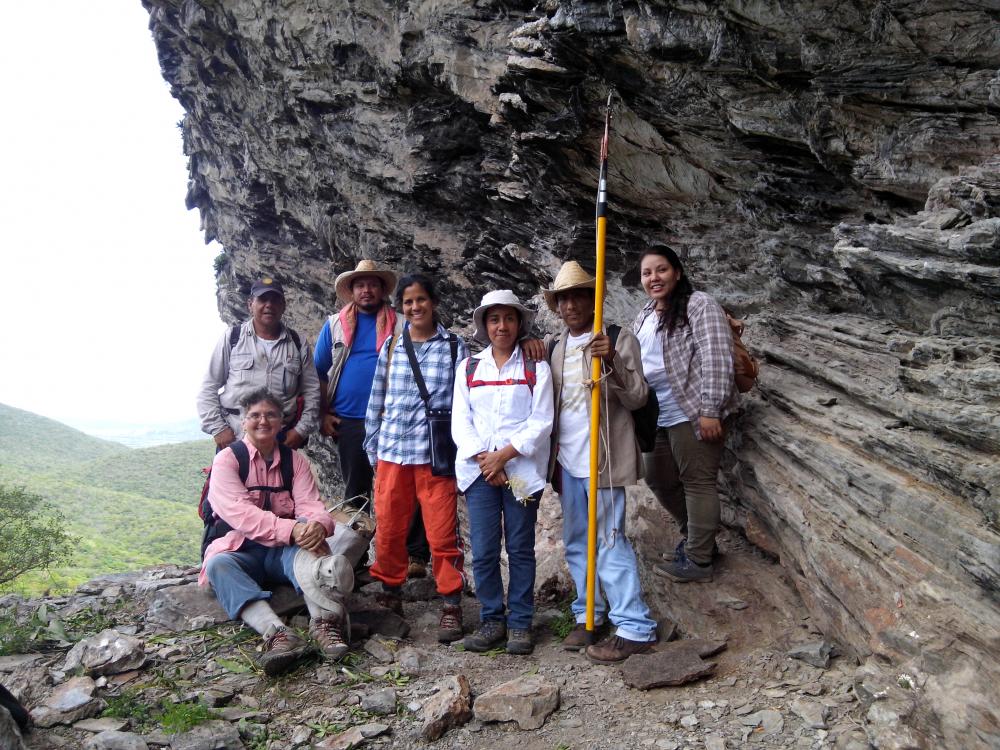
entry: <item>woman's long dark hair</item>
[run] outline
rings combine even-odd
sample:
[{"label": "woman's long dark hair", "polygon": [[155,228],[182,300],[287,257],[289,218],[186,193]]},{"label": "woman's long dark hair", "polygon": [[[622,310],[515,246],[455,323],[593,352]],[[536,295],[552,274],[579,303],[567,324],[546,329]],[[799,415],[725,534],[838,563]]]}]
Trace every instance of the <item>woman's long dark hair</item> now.
[{"label": "woman's long dark hair", "polygon": [[694,289],[683,267],[681,260],[673,249],[664,244],[653,244],[640,254],[640,264],[645,257],[653,255],[664,258],[680,277],[672,292],[667,298],[665,309],[660,312],[657,330],[661,332],[665,327],[669,335],[678,327],[682,327],[688,325],[687,308],[689,299]]},{"label": "woman's long dark hair", "polygon": [[[422,273],[417,272],[405,275],[398,281],[395,292],[395,301],[397,310],[402,312],[403,306],[403,296],[406,289],[415,284],[420,285],[425,291],[430,299],[435,305],[439,304],[440,299],[434,283],[429,277]],[[436,308],[433,315],[433,320],[436,325],[440,321]]]}]

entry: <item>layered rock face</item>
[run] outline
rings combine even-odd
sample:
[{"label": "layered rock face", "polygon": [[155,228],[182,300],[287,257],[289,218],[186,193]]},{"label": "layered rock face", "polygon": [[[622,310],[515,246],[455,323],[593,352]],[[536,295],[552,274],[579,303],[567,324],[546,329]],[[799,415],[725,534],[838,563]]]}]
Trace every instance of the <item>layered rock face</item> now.
[{"label": "layered rock face", "polygon": [[446,316],[462,326],[483,291],[504,286],[531,298],[568,257],[589,261],[593,245],[593,200],[603,101],[615,91],[610,180],[609,317],[627,323],[638,306],[637,255],[650,240],[666,241],[679,251],[695,284],[749,319],[748,343],[764,362],[763,375],[730,439],[724,481],[727,521],[779,558],[826,632],[864,662],[858,689],[888,681],[894,702],[873,702],[869,737],[877,746],[994,746],[1000,742],[1000,304],[1000,13],[993,4],[926,2],[793,3],[501,2],[337,0],[144,0],[165,76],[187,113],[182,125],[191,174],[187,205],[200,209],[206,236],[224,245],[219,264],[219,308],[227,320],[242,315],[249,281],[266,270],[287,283],[290,324],[314,335],[334,304],[333,279],[365,256],[397,268],[430,271],[441,281]]}]

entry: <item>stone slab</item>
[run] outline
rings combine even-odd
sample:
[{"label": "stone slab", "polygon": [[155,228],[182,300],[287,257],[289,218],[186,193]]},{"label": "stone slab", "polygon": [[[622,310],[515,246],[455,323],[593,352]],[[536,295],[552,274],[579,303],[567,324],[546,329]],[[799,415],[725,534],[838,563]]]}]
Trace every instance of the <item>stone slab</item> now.
[{"label": "stone slab", "polygon": [[725,642],[696,639],[689,639],[671,642],[658,647],[656,651],[650,653],[634,655],[628,658],[622,666],[623,678],[628,685],[645,690],[657,687],[682,685],[712,674],[715,668],[714,663],[704,661],[703,657],[713,656],[725,648]]},{"label": "stone slab", "polygon": [[485,692],[476,699],[474,706],[474,716],[481,721],[515,721],[521,730],[533,730],[541,728],[547,719],[559,706],[560,692],[557,686],[539,675],[528,675],[499,685]]}]

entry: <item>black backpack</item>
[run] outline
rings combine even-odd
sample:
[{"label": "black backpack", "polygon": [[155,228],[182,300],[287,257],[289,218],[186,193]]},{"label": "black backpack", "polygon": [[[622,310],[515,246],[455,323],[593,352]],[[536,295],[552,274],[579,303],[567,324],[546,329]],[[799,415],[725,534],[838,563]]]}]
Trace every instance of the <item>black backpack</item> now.
[{"label": "black backpack", "polygon": [[[653,389],[649,388],[646,404],[638,409],[631,412],[633,418],[635,435],[642,453],[649,453],[654,449],[659,413],[659,406],[657,396]],[[612,324],[607,326],[607,334],[611,341],[612,348],[616,347],[621,330],[620,325]],[[548,357],[550,361],[559,338],[554,338],[549,342],[548,351]]]},{"label": "black backpack", "polygon": [[[214,540],[226,535],[233,528],[215,514],[208,499],[211,472],[208,470],[199,505],[199,515],[205,523],[201,547],[201,558],[204,559],[205,551]],[[248,486],[246,490],[263,492],[264,501],[262,506],[263,510],[270,510],[270,493],[281,491],[292,492],[293,474],[292,449],[283,444],[278,444],[282,482],[281,487],[257,486]],[[240,480],[245,484],[249,475],[249,453],[246,444],[241,440],[237,440],[229,446],[237,459]]]}]

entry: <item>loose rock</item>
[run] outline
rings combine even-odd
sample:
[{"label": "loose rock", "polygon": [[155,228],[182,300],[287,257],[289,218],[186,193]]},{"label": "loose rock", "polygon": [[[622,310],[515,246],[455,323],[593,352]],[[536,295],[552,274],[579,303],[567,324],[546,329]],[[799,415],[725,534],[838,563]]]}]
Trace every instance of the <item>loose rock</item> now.
[{"label": "loose rock", "polygon": [[370,713],[378,715],[389,715],[395,713],[397,697],[395,690],[391,688],[386,688],[363,696],[361,702],[361,708]]},{"label": "loose rock", "polygon": [[84,750],[148,750],[148,745],[144,739],[138,735],[130,732],[110,731],[103,731],[89,738],[84,745]]},{"label": "loose rock", "polygon": [[826,706],[818,702],[801,699],[797,699],[791,703],[791,710],[802,719],[805,726],[814,729],[826,729],[826,720],[829,710]]},{"label": "loose rock", "polygon": [[219,720],[211,720],[195,727],[187,732],[181,733],[171,737],[170,742],[171,750],[245,750],[237,728],[227,722]]},{"label": "loose rock", "polygon": [[522,730],[540,728],[559,705],[559,688],[539,675],[530,675],[501,684],[476,698],[473,714],[481,721],[515,721]]},{"label": "loose rock", "polygon": [[133,636],[123,634],[114,629],[107,629],[96,635],[79,641],[69,652],[62,667],[63,671],[69,673],[81,668],[91,675],[104,675],[125,672],[141,667],[145,660],[144,644],[141,640]]},{"label": "loose rock", "polygon": [[464,724],[472,718],[471,699],[471,688],[467,678],[463,675],[448,676],[436,684],[437,692],[426,700],[422,708],[424,722],[421,731],[422,736],[429,741],[437,740],[450,728]]},{"label": "loose rock", "polygon": [[26,750],[17,724],[7,709],[0,705],[0,748],[12,750]]},{"label": "loose rock", "polygon": [[92,678],[84,676],[71,679],[57,687],[46,699],[43,705],[37,707],[29,713],[37,726],[48,727],[58,724],[71,724],[82,719],[94,716],[101,710],[103,703],[95,697],[96,684]]},{"label": "loose rock", "polygon": [[832,645],[825,641],[801,644],[789,650],[787,653],[790,658],[798,659],[818,668],[827,669],[830,664],[830,659],[832,651]]}]

